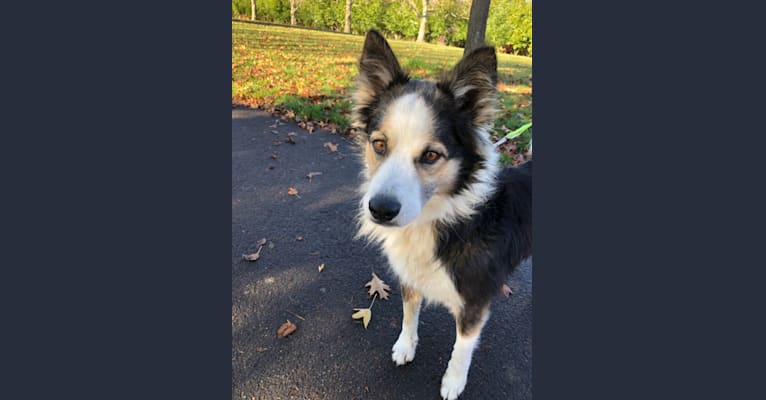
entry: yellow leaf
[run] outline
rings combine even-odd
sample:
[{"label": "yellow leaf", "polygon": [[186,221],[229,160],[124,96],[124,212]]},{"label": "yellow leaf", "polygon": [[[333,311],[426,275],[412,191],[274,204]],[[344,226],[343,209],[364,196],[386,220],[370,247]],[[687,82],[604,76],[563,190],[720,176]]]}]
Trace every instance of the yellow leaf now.
[{"label": "yellow leaf", "polygon": [[388,295],[387,291],[391,288],[383,281],[373,272],[372,275],[372,279],[364,286],[369,288],[368,295],[372,297],[375,292],[377,292],[380,298],[386,300],[388,299]]},{"label": "yellow leaf", "polygon": [[321,272],[322,272],[325,267],[325,264],[323,263],[318,266],[318,271]]},{"label": "yellow leaf", "polygon": [[358,319],[362,318],[365,329],[367,329],[368,324],[371,318],[371,310],[370,308],[358,309],[360,308],[356,308],[353,310],[358,311],[352,315],[353,320],[354,319]]}]

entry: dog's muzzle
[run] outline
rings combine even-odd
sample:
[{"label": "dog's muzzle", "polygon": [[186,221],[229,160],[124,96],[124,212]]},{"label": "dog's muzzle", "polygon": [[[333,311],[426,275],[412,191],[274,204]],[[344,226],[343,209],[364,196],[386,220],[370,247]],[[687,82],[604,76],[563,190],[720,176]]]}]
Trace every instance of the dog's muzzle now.
[{"label": "dog's muzzle", "polygon": [[375,222],[382,223],[387,223],[394,219],[398,215],[401,208],[401,204],[397,200],[392,197],[386,196],[376,196],[369,200],[369,210]]}]

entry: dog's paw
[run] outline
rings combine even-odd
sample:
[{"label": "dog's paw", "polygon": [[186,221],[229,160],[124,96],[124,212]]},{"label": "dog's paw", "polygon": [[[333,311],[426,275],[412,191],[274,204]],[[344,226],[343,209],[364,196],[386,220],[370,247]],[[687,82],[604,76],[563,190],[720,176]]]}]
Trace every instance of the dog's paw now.
[{"label": "dog's paw", "polygon": [[458,372],[454,372],[448,369],[443,378],[442,381],[440,393],[442,398],[446,400],[455,400],[463,391],[466,385],[467,380],[467,376]]},{"label": "dog's paw", "polygon": [[413,339],[409,337],[401,334],[399,338],[392,348],[392,360],[399,366],[406,364],[414,359],[417,342],[417,338]]}]

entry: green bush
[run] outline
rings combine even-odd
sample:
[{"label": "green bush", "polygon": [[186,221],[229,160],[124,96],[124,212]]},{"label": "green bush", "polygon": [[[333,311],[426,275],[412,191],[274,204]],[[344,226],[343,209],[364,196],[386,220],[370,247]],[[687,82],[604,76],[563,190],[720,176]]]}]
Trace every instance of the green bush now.
[{"label": "green bush", "polygon": [[299,24],[305,26],[321,28],[337,31],[342,31],[344,26],[345,10],[345,0],[303,0],[299,5],[296,14],[296,18]]},{"label": "green bush", "polygon": [[470,1],[464,0],[444,0],[437,3],[429,16],[427,24],[427,41],[434,43],[440,43],[463,47],[465,44],[470,7]]},{"label": "green bush", "polygon": [[232,17],[243,18],[249,18],[250,14],[251,5],[250,4],[250,0],[232,0]]},{"label": "green bush", "polygon": [[397,38],[416,38],[419,27],[419,22],[416,14],[409,5],[401,1],[389,1],[383,16],[382,25],[386,32]]},{"label": "green bush", "polygon": [[373,28],[385,32],[385,30],[381,22],[386,11],[387,1],[385,0],[371,0],[363,2],[358,0],[352,3],[352,19],[351,23],[352,33],[357,34],[363,34]]},{"label": "green bush", "polygon": [[532,9],[531,3],[524,0],[492,0],[490,7],[490,11],[487,24],[486,39],[488,43],[500,48],[504,51],[509,53],[521,55],[532,55]]}]

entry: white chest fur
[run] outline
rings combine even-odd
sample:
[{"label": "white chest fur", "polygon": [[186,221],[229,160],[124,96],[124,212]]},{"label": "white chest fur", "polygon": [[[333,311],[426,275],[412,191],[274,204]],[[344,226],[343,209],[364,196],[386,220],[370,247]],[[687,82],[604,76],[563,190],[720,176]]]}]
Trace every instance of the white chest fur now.
[{"label": "white chest fur", "polygon": [[455,313],[464,305],[445,267],[435,258],[435,234],[430,224],[407,226],[406,228],[388,232],[383,239],[383,248],[393,270],[398,276],[402,284],[411,287],[421,294],[427,301],[442,304]]}]

